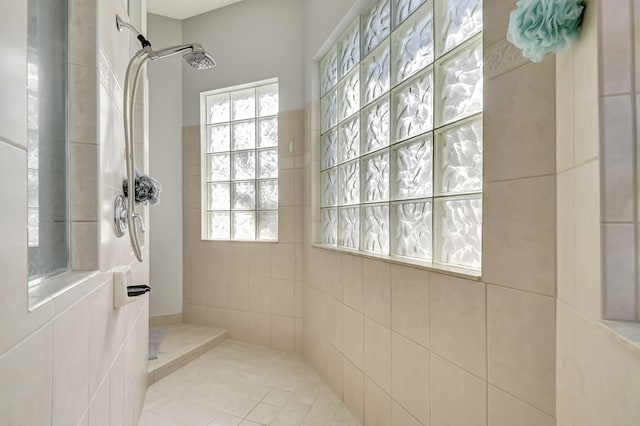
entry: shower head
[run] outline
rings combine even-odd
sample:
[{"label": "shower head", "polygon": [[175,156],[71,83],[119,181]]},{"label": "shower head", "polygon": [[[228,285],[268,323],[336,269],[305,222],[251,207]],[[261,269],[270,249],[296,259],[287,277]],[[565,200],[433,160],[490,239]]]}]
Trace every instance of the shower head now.
[{"label": "shower head", "polygon": [[215,61],[210,55],[205,52],[194,52],[190,53],[186,53],[183,57],[188,64],[193,68],[199,70],[207,70],[215,67],[216,65]]},{"label": "shower head", "polygon": [[196,43],[194,46],[192,51],[187,53],[183,55],[183,59],[193,68],[197,70],[207,70],[215,67],[216,63],[214,59],[202,48],[202,46]]},{"label": "shower head", "polygon": [[184,60],[193,68],[199,70],[207,70],[215,67],[216,65],[215,61],[204,49],[199,43],[193,43],[189,44],[167,48],[159,51],[150,51],[149,53],[152,60],[160,59],[180,53],[184,53],[183,56]]}]

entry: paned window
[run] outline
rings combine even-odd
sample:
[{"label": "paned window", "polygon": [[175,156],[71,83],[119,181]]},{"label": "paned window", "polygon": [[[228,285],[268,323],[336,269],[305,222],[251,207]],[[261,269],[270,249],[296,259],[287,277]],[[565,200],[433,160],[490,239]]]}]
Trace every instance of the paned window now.
[{"label": "paned window", "polygon": [[278,241],[278,86],[277,79],[258,83],[201,93],[201,141],[202,163],[201,171],[202,195],[202,238],[214,240],[243,240]]},{"label": "paned window", "polygon": [[320,198],[321,216],[320,241],[326,245],[477,270],[481,268],[483,93],[482,0],[382,0],[353,22],[320,62],[321,119]]}]

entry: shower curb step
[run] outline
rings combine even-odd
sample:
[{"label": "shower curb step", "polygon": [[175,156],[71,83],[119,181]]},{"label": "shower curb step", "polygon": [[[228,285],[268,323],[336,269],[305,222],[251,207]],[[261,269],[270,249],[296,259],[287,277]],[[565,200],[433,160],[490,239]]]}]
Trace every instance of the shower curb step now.
[{"label": "shower curb step", "polygon": [[[187,326],[198,327],[204,329],[208,328],[216,333],[210,337],[202,338],[205,339],[197,343],[191,343],[177,351],[170,353],[166,353],[162,351],[162,344],[158,359],[149,361],[148,366],[148,384],[149,386],[196,359],[208,351],[226,340],[228,336],[227,330],[187,324],[176,324],[176,326]],[[169,338],[171,333],[180,333],[180,330],[173,330],[173,327],[169,324],[165,340]]]}]

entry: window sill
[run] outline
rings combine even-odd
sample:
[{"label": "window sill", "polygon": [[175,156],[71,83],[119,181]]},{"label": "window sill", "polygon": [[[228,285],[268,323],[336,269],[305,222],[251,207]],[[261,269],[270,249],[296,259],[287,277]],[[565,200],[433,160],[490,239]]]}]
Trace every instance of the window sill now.
[{"label": "window sill", "polygon": [[433,263],[387,255],[365,252],[321,244],[311,244],[312,247],[358,256],[367,259],[373,259],[382,261],[393,264],[415,268],[441,274],[448,275],[469,280],[477,281],[481,281],[481,271],[443,265],[437,265]]},{"label": "window sill", "polygon": [[612,335],[617,341],[625,347],[634,352],[640,354],[640,322],[625,322],[621,321],[601,320],[600,324],[608,334]]},{"label": "window sill", "polygon": [[29,287],[29,313],[33,312],[64,294],[99,275],[100,271],[69,271],[47,280],[45,280]]},{"label": "window sill", "polygon": [[238,244],[247,243],[272,244],[277,244],[281,242],[278,240],[229,240],[215,239],[201,238],[201,241],[205,242],[216,243],[240,243]]}]

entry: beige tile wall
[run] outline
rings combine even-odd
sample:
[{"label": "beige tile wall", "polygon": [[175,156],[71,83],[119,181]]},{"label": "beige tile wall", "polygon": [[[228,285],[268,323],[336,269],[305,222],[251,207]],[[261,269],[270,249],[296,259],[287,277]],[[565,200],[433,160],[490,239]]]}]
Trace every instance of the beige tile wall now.
[{"label": "beige tile wall", "polygon": [[302,325],[302,260],[303,226],[302,203],[303,168],[297,167],[303,163],[303,111],[289,111],[279,113],[279,239],[277,243],[201,241],[200,213],[200,126],[187,127],[183,128],[184,212],[184,300],[183,317],[185,321],[228,329],[230,338],[289,351],[301,351]]},{"label": "beige tile wall", "polygon": [[[114,238],[112,228],[112,203],[124,176],[123,131],[121,116],[121,98],[114,95],[115,82],[121,87],[123,70],[115,58],[129,58],[129,39],[122,40],[115,29],[114,16],[116,12],[126,17],[125,1],[102,2],[100,11],[97,1],[71,0],[70,5],[70,151],[72,242],[72,269],[95,271],[90,277],[35,311],[28,313],[26,214],[26,138],[18,128],[26,128],[26,107],[5,96],[0,102],[0,120],[4,124],[0,137],[0,197],[5,200],[0,228],[3,237],[0,249],[0,379],[0,425],[136,425],[146,390],[148,297],[119,309],[113,309],[113,285],[110,270],[113,266],[133,263],[127,240]],[[26,2],[20,2],[12,16],[11,37],[2,38],[13,43],[11,49],[20,48],[20,53],[11,57],[21,70],[13,74],[15,90],[23,90],[26,85]],[[148,266],[133,262],[135,275],[142,283],[148,279]],[[5,111],[20,118],[5,126]],[[98,47],[103,48],[105,63],[98,60]],[[8,57],[3,44],[1,57]],[[96,34],[96,27],[102,28],[104,33]]]},{"label": "beige tile wall", "polygon": [[[349,254],[338,254],[319,248],[311,247],[307,259],[310,265],[324,262],[326,270],[338,268],[339,278],[330,278],[329,272],[309,279],[304,295],[304,355],[324,377],[353,413],[366,424],[406,425],[409,419],[416,424],[507,425],[513,410],[523,411],[531,419],[542,418],[553,424],[555,409],[555,298],[505,287],[367,259],[345,267],[359,257]],[[362,300],[377,300],[381,311],[390,312],[389,322],[381,322],[376,310],[368,311],[366,307],[354,308],[346,303],[346,289],[354,284],[344,277],[368,274],[367,269],[377,271],[376,280],[355,279],[362,283]],[[490,387],[509,398],[516,408],[500,404],[489,405],[488,394]],[[328,280],[337,280],[345,290],[335,296],[325,290],[335,284]],[[487,424],[487,415],[497,420]],[[337,255],[342,261],[334,262]]]},{"label": "beige tile wall", "polygon": [[[640,352],[628,345],[601,321],[603,316],[633,319],[636,313],[635,284],[634,201],[633,167],[636,161],[633,157],[635,114],[635,91],[637,76],[633,75],[635,51],[632,27],[639,25],[640,2],[623,0],[612,7],[608,3],[591,0],[588,4],[580,43],[557,57],[558,96],[557,101],[557,225],[558,263],[557,333],[557,426],[612,424],[626,426],[636,425],[640,416]],[[640,46],[635,32],[635,46]]]},{"label": "beige tile wall", "polygon": [[[100,272],[32,313],[28,313],[26,255],[26,237],[19,229],[26,230],[26,199],[23,191],[17,190],[26,186],[14,186],[16,179],[26,179],[26,153],[0,140],[0,173],[4,184],[0,189],[0,195],[15,200],[15,208],[8,207],[0,228],[5,238],[1,246],[0,267],[4,273],[0,285],[3,296],[0,300],[0,383],[0,425],[71,425],[89,419],[89,412],[100,408],[107,413],[93,424],[104,424],[113,418],[113,425],[133,425],[140,411],[146,388],[146,376],[148,305],[147,297],[120,310],[113,310],[113,284],[109,271]],[[143,267],[136,267],[136,275],[144,275]],[[113,388],[114,397],[110,397],[108,391]],[[130,366],[123,369],[125,361]]]},{"label": "beige tile wall", "polygon": [[[555,297],[556,293],[555,62],[552,56],[539,64],[531,64],[516,53],[504,39],[509,10],[516,5],[512,2],[485,3],[485,168],[483,280],[468,279],[314,247],[316,193],[311,184],[317,171],[317,155],[313,155],[305,168],[305,265],[303,354],[324,377],[349,408],[366,425],[465,425],[498,426],[555,425]],[[307,152],[316,154],[318,142],[318,103],[311,102],[306,111]]]}]

